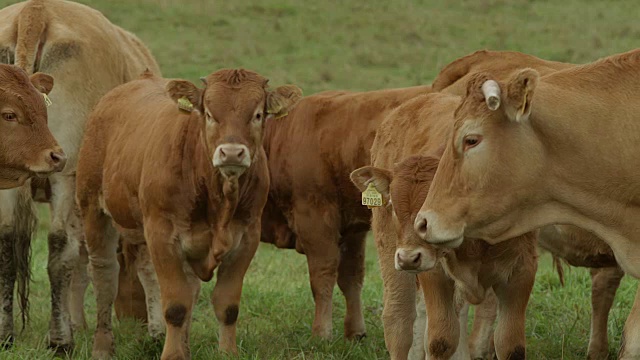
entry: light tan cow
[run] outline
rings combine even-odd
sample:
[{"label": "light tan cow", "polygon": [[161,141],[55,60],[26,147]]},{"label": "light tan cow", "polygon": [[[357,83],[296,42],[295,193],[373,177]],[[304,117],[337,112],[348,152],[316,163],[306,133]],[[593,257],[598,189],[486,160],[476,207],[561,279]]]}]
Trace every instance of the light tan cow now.
[{"label": "light tan cow", "polygon": [[[448,137],[444,153],[429,194],[416,220],[415,229],[425,241],[439,246],[458,247],[465,236],[474,236],[496,243],[542,226],[557,223],[572,224],[594,233],[611,247],[619,265],[627,273],[640,278],[640,226],[638,220],[640,213],[640,170],[636,165],[640,135],[640,103],[637,91],[640,86],[640,50],[634,50],[584,65],[542,76],[535,69],[522,69],[505,80],[496,79],[493,73],[476,74],[469,82],[466,95],[456,111],[454,129]],[[625,326],[625,340],[619,356],[624,359],[640,357],[640,296],[636,295],[635,303]]]},{"label": "light tan cow", "polygon": [[[73,345],[72,324],[81,327],[85,324],[83,310],[83,294],[88,282],[85,266],[86,260],[78,261],[83,236],[74,201],[77,157],[87,115],[101,96],[114,87],[137,77],[147,68],[159,75],[159,68],[150,53],[136,36],[114,25],[99,12],[84,5],[62,0],[32,0],[15,4],[0,10],[0,61],[18,66],[30,74],[39,71],[52,75],[56,80],[56,85],[50,95],[52,105],[48,107],[49,127],[68,157],[64,171],[48,178],[51,188],[51,224],[48,237],[49,247],[48,275],[50,280],[52,312],[49,333],[49,345],[61,351],[69,351]],[[0,191],[0,244],[14,244],[27,249],[36,223],[36,215],[27,189]],[[0,320],[0,338],[8,338],[13,332],[13,318],[4,312]],[[17,254],[8,249],[7,257],[15,259],[19,267],[28,268],[28,250]],[[10,304],[13,281],[8,281],[2,287],[0,297]],[[77,295],[69,304],[71,278],[75,267],[73,288]],[[29,273],[22,271],[20,282],[26,282]],[[6,262],[0,267],[12,268]],[[15,275],[15,270],[7,270]],[[7,304],[3,309],[11,309]]]},{"label": "light tan cow", "polygon": [[217,279],[211,299],[220,327],[219,346],[222,351],[237,353],[236,328],[244,276],[259,244],[262,212],[267,199],[269,176],[262,141],[265,122],[275,121],[294,107],[301,96],[301,90],[292,84],[270,89],[266,78],[254,72],[242,69],[222,69],[203,78],[205,88],[199,88],[187,80],[168,80],[146,73],[139,79],[117,87],[102,98],[91,114],[80,153],[77,196],[85,230],[97,302],[97,323],[92,352],[94,358],[107,359],[113,354],[112,309],[118,286],[118,232],[126,240],[149,249],[138,253],[139,261],[153,265],[148,273],[138,271],[147,299],[150,332],[156,337],[166,330],[162,359],[190,359],[189,334],[192,314],[202,281],[210,281],[217,268]]}]

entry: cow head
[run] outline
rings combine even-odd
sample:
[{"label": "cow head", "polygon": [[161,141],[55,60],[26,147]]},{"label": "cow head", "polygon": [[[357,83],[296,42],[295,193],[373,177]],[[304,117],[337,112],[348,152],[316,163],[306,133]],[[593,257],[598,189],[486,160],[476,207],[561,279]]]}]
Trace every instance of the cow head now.
[{"label": "cow head", "polygon": [[542,195],[531,191],[544,175],[542,169],[544,165],[542,146],[529,120],[534,94],[539,76],[534,69],[521,69],[512,74],[505,82],[496,82],[486,73],[475,74],[469,81],[466,95],[454,114],[454,127],[427,198],[415,221],[415,232],[429,243],[450,247],[458,247],[466,236],[481,238],[490,241],[500,241],[520,234],[514,228],[516,217],[521,217],[521,211],[541,200]]},{"label": "cow head", "polygon": [[437,264],[438,259],[445,254],[444,250],[439,250],[432,246],[424,243],[416,234],[413,229],[414,220],[427,195],[431,181],[438,165],[438,159],[430,156],[412,156],[395,165],[393,172],[384,169],[368,166],[356,170],[351,173],[351,178],[355,185],[363,192],[369,184],[373,183],[378,191],[382,193],[383,198],[390,200],[394,227],[397,235],[397,249],[395,255],[395,266],[397,270],[403,270],[411,272],[418,272],[430,270]]},{"label": "cow head", "polygon": [[201,120],[205,129],[204,133],[208,151],[214,167],[218,168],[225,177],[238,177],[252,164],[262,145],[263,129],[266,121],[286,115],[296,104],[302,96],[302,92],[298,87],[291,85],[282,86],[272,90],[267,87],[268,80],[255,72],[239,69],[223,69],[201,79],[206,87],[202,90],[187,80],[172,80],[167,85],[168,94],[184,109],[195,113]]},{"label": "cow head", "polygon": [[15,66],[0,64],[0,188],[4,189],[20,186],[29,178],[34,176],[45,177],[64,168],[66,161],[66,156],[49,130],[47,122],[47,111],[43,94],[48,94],[53,86],[53,80],[51,76],[40,73],[33,74],[30,78],[22,69]]}]

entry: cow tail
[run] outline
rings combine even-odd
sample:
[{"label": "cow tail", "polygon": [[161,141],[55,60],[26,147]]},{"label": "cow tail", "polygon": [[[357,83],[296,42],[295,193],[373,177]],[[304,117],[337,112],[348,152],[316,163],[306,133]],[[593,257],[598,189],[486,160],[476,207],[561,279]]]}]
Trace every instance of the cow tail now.
[{"label": "cow tail", "polygon": [[552,255],[553,262],[553,266],[556,270],[558,274],[560,283],[563,287],[565,286],[564,275],[564,270],[562,262],[562,259],[554,255]]},{"label": "cow tail", "polygon": [[22,331],[29,318],[29,287],[31,279],[30,259],[31,257],[31,240],[37,229],[38,221],[35,205],[31,199],[31,188],[29,182],[18,190],[18,195],[14,218],[14,253],[16,266],[17,288],[18,301],[21,314],[22,324]]},{"label": "cow tail", "polygon": [[36,73],[42,46],[44,45],[47,20],[44,2],[46,0],[30,0],[21,11],[17,20],[17,34],[15,54],[15,64],[29,74]]}]

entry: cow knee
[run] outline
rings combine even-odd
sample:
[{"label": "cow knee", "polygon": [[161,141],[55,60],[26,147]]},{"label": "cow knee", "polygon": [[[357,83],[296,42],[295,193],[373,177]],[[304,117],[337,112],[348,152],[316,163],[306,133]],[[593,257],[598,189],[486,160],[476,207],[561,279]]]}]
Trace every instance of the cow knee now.
[{"label": "cow knee", "polygon": [[430,357],[436,359],[447,359],[451,357],[456,350],[455,346],[445,339],[440,338],[429,342],[428,348]]},{"label": "cow knee", "polygon": [[239,309],[237,305],[230,305],[225,309],[224,320],[224,324],[228,326],[231,325],[235,324],[237,320],[239,312]]},{"label": "cow knee", "polygon": [[524,347],[519,345],[515,347],[513,351],[508,355],[507,360],[522,360],[526,359],[525,353],[525,349]]},{"label": "cow knee", "polygon": [[49,233],[48,238],[49,254],[56,255],[60,254],[64,251],[67,244],[67,234],[62,230],[58,230]]},{"label": "cow knee", "polygon": [[168,324],[176,327],[180,327],[184,324],[187,314],[187,309],[185,305],[179,304],[175,304],[169,306],[165,312],[165,319]]}]

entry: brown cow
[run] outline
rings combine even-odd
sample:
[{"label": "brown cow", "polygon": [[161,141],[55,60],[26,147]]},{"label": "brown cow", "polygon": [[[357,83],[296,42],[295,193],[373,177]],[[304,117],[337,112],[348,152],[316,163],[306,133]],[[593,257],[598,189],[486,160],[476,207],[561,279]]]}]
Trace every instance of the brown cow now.
[{"label": "brown cow", "polygon": [[[23,185],[30,177],[45,177],[64,168],[66,161],[66,156],[49,130],[47,123],[47,111],[43,94],[47,94],[53,89],[53,77],[38,72],[30,76],[17,66],[0,64],[0,188],[7,189]],[[29,264],[30,242],[14,242],[12,229],[7,226],[0,226],[0,324],[0,345],[11,345],[14,337],[13,308],[14,283],[18,280],[19,305],[22,313],[23,327],[26,320],[28,309],[28,284],[30,280]],[[29,228],[33,225],[31,219],[20,217],[21,213],[12,207],[10,203],[0,201],[0,213],[16,219],[21,226]],[[6,190],[21,199],[28,199],[30,194],[27,188]]]},{"label": "brown cow", "polygon": [[[112,221],[127,240],[147,245],[153,268],[152,276],[140,278],[151,303],[158,300],[150,289],[160,289],[162,315],[167,326],[162,359],[190,359],[189,332],[192,310],[199,292],[200,280],[209,281],[218,266],[218,278],[211,299],[220,327],[220,350],[236,353],[236,326],[243,277],[259,244],[261,213],[267,198],[269,178],[262,140],[265,123],[285,114],[295,105],[301,95],[300,89],[290,85],[271,90],[267,89],[267,79],[252,71],[224,69],[203,78],[206,87],[202,90],[186,80],[165,80],[147,73],[140,79],[118,87],[103,97],[91,114],[80,152],[77,196],[84,224],[98,307],[98,317],[93,349],[93,358],[109,358],[113,351],[113,335],[111,331],[111,310],[118,284],[117,233]],[[150,324],[157,310],[149,306]]]},{"label": "brown cow", "polygon": [[[14,4],[0,10],[0,62],[17,65],[29,74],[40,71],[52,75],[56,80],[56,85],[50,95],[52,104],[47,108],[50,130],[69,158],[64,170],[49,177],[51,201],[51,217],[48,238],[49,257],[47,267],[51,291],[51,318],[49,326],[49,346],[63,352],[73,348],[73,328],[85,327],[83,295],[89,281],[85,265],[89,260],[78,258],[87,252],[82,249],[84,240],[75,202],[75,175],[78,152],[88,114],[101,96],[114,87],[137,77],[147,68],[160,75],[158,66],[148,50],[136,36],[113,24],[98,11],[78,3],[58,0],[31,0]],[[10,312],[17,267],[19,289],[23,289],[29,278],[29,263],[28,252],[32,235],[36,229],[37,217],[28,189],[0,191],[0,241],[3,256],[8,259],[0,264],[2,283],[0,297],[3,301],[0,312],[0,339],[5,339],[13,334],[13,318]],[[27,304],[26,291],[19,290],[21,306]],[[43,149],[53,145],[42,143]]]},{"label": "brown cow", "polygon": [[[416,231],[429,243],[452,247],[459,246],[465,236],[474,236],[496,243],[548,224],[559,223],[572,224],[594,233],[611,247],[619,265],[627,273],[640,278],[640,226],[638,222],[640,195],[636,185],[640,182],[640,171],[636,165],[640,130],[640,103],[637,99],[637,90],[640,86],[640,50],[634,50],[584,65],[542,76],[535,69],[522,69],[504,81],[496,80],[494,73],[479,73],[469,81],[467,93],[455,114],[454,130],[450,135],[430,192],[416,220]],[[638,293],[625,327],[625,340],[620,355],[622,359],[640,357],[640,293]]]},{"label": "brown cow", "polygon": [[370,213],[358,203],[359,194],[349,181],[349,174],[352,169],[367,164],[370,156],[369,151],[377,127],[387,113],[405,101],[430,90],[427,86],[356,93],[333,91],[305,97],[290,114],[277,123],[267,124],[264,147],[267,154],[271,180],[269,200],[263,215],[262,241],[273,243],[280,247],[295,248],[307,256],[312,291],[316,306],[312,335],[327,338],[332,334],[332,294],[336,282],[345,296],[347,307],[344,326],[344,336],[349,339],[357,339],[365,336],[365,326],[362,312],[361,293],[364,276],[364,240],[369,228]]},{"label": "brown cow", "polygon": [[0,189],[7,189],[19,187],[32,177],[46,177],[63,169],[66,162],[66,156],[51,133],[48,127],[47,111],[43,94],[49,94],[53,87],[53,78],[40,72],[29,77],[22,69],[16,66],[0,64],[0,124]]},{"label": "brown cow", "polygon": [[[390,205],[373,212],[374,233],[376,237],[391,239],[395,237],[398,249],[395,256],[395,269],[413,272],[426,271],[418,276],[423,290],[427,311],[427,354],[430,359],[444,359],[469,357],[467,341],[459,341],[461,331],[466,333],[466,327],[459,327],[460,311],[466,312],[465,305],[457,299],[461,298],[469,303],[477,305],[483,302],[488,289],[493,288],[498,299],[499,310],[498,323],[494,337],[497,359],[524,359],[525,349],[525,311],[534,282],[537,266],[534,234],[530,233],[494,246],[480,240],[469,240],[461,247],[453,251],[439,250],[432,246],[423,245],[413,230],[413,221],[426,197],[439,160],[430,156],[411,156],[398,163],[403,155],[416,150],[416,141],[408,138],[428,139],[425,135],[435,131],[433,122],[424,120],[433,118],[424,116],[411,133],[386,132],[381,129],[372,148],[373,166],[364,167],[354,171],[350,176],[360,190],[364,191],[369,183],[373,184]],[[432,109],[437,107],[438,97],[432,96],[431,103],[425,99],[418,99],[420,105]],[[390,116],[381,127],[385,129],[403,129],[402,125],[396,127],[392,120],[403,118]],[[428,153],[429,141],[421,142],[425,148],[415,153]],[[411,108],[412,100],[399,109]],[[393,264],[385,264],[385,268],[391,268]],[[448,109],[456,109],[449,103]],[[393,172],[384,169],[393,167]]]}]

